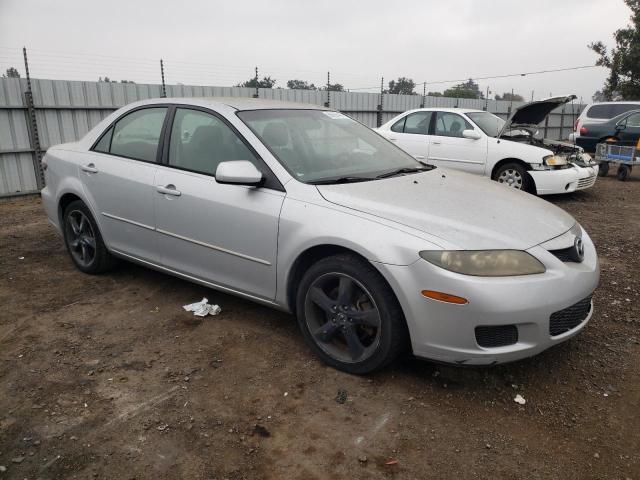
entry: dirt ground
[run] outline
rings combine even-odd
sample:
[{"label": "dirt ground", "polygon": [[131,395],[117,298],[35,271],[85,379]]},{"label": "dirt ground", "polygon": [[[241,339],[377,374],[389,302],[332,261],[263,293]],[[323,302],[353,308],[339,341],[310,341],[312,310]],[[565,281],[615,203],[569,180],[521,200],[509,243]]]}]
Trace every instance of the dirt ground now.
[{"label": "dirt ground", "polygon": [[[640,244],[640,175],[635,172],[630,182],[601,177],[592,190],[548,199],[573,214],[591,234],[600,254],[602,273],[600,288],[595,293],[596,312],[588,328],[576,338],[529,360],[491,368],[458,368],[409,358],[368,378],[351,376],[324,366],[304,344],[293,317],[156,272],[126,263],[108,275],[88,277],[74,268],[53,228],[47,223],[38,198],[27,197],[0,204],[0,478],[24,479],[92,478],[109,479],[268,479],[585,478],[640,479]],[[222,315],[197,320],[181,306],[205,297],[222,306]],[[518,393],[527,400],[523,407],[513,401]]]}]

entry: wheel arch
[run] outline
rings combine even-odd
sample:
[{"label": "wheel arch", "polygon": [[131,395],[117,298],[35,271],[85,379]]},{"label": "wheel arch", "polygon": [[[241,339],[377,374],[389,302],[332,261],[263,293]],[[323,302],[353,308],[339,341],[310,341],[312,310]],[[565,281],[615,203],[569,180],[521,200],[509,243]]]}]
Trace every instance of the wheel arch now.
[{"label": "wheel arch", "polygon": [[63,223],[63,218],[64,212],[68,205],[74,201],[79,200],[83,202],[89,208],[90,208],[85,200],[75,193],[73,192],[67,192],[62,195],[58,201],[58,219],[61,226]]}]

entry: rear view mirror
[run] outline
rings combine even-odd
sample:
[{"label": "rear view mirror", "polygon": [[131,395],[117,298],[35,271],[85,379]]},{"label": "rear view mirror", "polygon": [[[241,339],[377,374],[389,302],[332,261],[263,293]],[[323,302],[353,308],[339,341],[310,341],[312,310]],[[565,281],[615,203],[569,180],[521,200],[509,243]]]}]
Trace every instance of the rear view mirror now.
[{"label": "rear view mirror", "polygon": [[462,131],[462,136],[469,139],[478,140],[482,138],[482,136],[476,131],[472,129],[467,129]]},{"label": "rear view mirror", "polygon": [[221,162],[216,169],[215,178],[218,183],[251,186],[259,186],[263,184],[264,178],[262,174],[250,161],[242,160],[236,160],[234,161],[229,161]]}]

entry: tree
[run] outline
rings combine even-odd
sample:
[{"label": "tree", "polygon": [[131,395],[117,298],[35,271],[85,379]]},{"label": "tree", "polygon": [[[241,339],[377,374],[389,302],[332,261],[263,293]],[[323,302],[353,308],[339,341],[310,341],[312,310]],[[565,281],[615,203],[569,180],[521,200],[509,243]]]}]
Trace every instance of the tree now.
[{"label": "tree", "polygon": [[257,79],[257,83],[255,77],[248,80],[242,83],[237,84],[236,87],[259,88],[273,88],[277,80],[271,78],[270,76],[266,76],[261,80]]},{"label": "tree", "polygon": [[397,94],[414,95],[415,82],[411,79],[404,77],[399,77],[396,81],[392,80],[388,83],[389,87],[384,93]]},{"label": "tree", "polygon": [[454,87],[447,89],[442,93],[444,97],[462,98],[479,99],[484,99],[484,95],[480,90],[478,84],[471,79],[470,78],[467,82],[456,85]]},{"label": "tree", "polygon": [[440,97],[444,96],[443,95],[442,92],[431,92],[431,91],[427,93],[427,96]]},{"label": "tree", "polygon": [[593,95],[592,97],[592,101],[595,102],[603,102],[607,100],[605,95],[601,90],[597,90]]},{"label": "tree", "polygon": [[124,83],[133,84],[136,82],[129,80],[121,80],[120,83]]},{"label": "tree", "polygon": [[312,83],[310,84],[306,81],[296,79],[292,79],[287,81],[287,88],[291,89],[310,90],[318,90],[318,88]]},{"label": "tree", "polygon": [[20,78],[20,75],[16,68],[12,67],[10,67],[5,71],[7,72],[1,76],[4,78]]},{"label": "tree", "polygon": [[623,0],[632,11],[631,22],[627,27],[618,30],[613,34],[617,46],[609,51],[602,41],[592,43],[587,46],[599,56],[596,65],[608,68],[610,72],[602,90],[602,94],[606,100],[629,100],[640,99],[640,0]]},{"label": "tree", "polygon": [[506,101],[523,102],[525,98],[521,95],[509,92],[505,92],[502,96],[498,95],[495,96],[495,100],[502,100]]},{"label": "tree", "polygon": [[336,83],[334,84],[329,84],[327,89],[327,86],[321,89],[325,91],[327,90],[332,91],[342,92],[344,91],[344,87],[342,84]]}]

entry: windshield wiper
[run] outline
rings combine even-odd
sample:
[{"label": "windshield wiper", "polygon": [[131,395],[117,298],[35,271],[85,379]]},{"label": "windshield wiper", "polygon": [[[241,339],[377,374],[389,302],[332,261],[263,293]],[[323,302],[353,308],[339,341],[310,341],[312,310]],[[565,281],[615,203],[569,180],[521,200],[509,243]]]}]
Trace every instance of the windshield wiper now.
[{"label": "windshield wiper", "polygon": [[369,177],[347,176],[342,177],[331,178],[308,182],[309,184],[316,185],[335,184],[354,183],[359,182],[370,181],[377,177]]},{"label": "windshield wiper", "polygon": [[414,173],[432,170],[433,167],[424,165],[426,166],[414,167],[406,167],[400,168],[387,172],[381,174],[374,177],[377,179],[386,178],[398,175],[410,173]]}]

